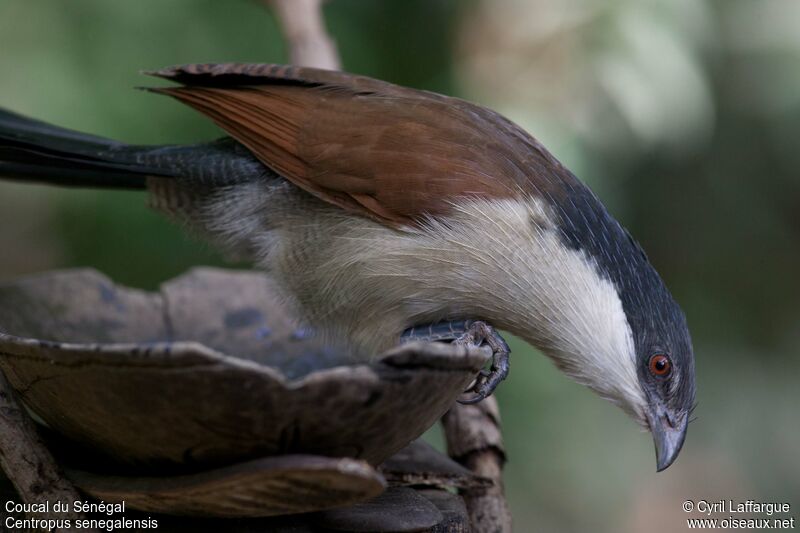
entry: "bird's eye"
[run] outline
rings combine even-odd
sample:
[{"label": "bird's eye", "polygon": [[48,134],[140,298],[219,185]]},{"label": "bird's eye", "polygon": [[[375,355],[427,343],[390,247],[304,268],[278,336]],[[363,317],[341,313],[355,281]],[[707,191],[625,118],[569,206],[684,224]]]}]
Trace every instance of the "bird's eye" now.
[{"label": "bird's eye", "polygon": [[649,369],[652,375],[659,377],[665,377],[670,374],[672,367],[669,357],[663,354],[656,354],[651,357],[649,363]]}]

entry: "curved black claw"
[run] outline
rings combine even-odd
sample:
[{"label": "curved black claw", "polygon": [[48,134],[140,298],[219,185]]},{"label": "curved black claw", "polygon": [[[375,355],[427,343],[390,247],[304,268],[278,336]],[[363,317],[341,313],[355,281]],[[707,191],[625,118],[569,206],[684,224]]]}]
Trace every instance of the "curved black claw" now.
[{"label": "curved black claw", "polygon": [[509,372],[509,361],[510,349],[504,339],[497,333],[495,329],[484,322],[477,321],[470,324],[465,332],[452,342],[466,345],[479,346],[485,343],[493,350],[492,361],[489,371],[481,371],[471,386],[464,393],[475,392],[474,396],[457,400],[460,404],[476,404],[492,394],[501,381],[505,379]]}]

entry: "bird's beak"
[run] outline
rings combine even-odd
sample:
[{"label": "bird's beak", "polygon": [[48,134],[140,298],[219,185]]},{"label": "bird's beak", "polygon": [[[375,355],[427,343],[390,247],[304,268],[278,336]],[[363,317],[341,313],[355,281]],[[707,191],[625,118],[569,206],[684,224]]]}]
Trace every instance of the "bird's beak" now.
[{"label": "bird's beak", "polygon": [[657,462],[657,471],[661,472],[670,466],[676,459],[682,447],[686,436],[689,417],[684,413],[677,415],[671,414],[660,401],[651,408],[647,416],[651,432],[654,439]]}]

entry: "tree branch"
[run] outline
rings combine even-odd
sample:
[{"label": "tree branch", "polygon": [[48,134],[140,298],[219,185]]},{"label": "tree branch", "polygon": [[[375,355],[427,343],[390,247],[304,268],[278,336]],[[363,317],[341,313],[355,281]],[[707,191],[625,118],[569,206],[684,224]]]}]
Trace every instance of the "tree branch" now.
[{"label": "tree branch", "polygon": [[487,488],[478,488],[461,491],[469,513],[473,530],[477,532],[508,533],[512,532],[512,517],[505,498],[502,476],[502,469],[506,458],[500,429],[499,408],[495,398],[491,396],[479,403],[471,405],[455,404],[442,419],[449,455],[454,459],[468,468],[476,474],[492,481],[492,485]]},{"label": "tree branch", "polygon": [[[68,503],[71,510],[73,501],[82,499],[76,489],[63,476],[59,467],[41,439],[33,422],[18,401],[14,391],[0,370],[0,466],[12,483],[24,502],[36,504],[49,502],[51,510],[56,502]],[[36,518],[47,519],[74,519],[85,518],[79,513],[55,513],[51,511],[49,514],[36,514]]]},{"label": "tree branch", "polygon": [[322,0],[263,0],[267,5],[272,7],[279,21],[289,48],[289,59],[292,64],[332,70],[340,70],[340,62],[335,43],[327,33],[322,13]]}]

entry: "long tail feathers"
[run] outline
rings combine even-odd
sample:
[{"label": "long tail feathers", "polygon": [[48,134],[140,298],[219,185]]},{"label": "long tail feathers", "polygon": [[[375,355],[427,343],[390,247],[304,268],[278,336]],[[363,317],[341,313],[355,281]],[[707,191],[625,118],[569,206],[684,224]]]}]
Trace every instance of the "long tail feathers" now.
[{"label": "long tail feathers", "polygon": [[113,188],[145,188],[147,176],[178,178],[190,182],[192,187],[223,187],[256,179],[277,178],[276,174],[267,168],[246,148],[230,137],[192,145],[161,145],[135,146],[58,127],[0,109],[0,178],[13,179],[67,186]]},{"label": "long tail feathers", "polygon": [[81,133],[55,126],[0,109],[0,177],[68,186],[126,188],[144,188],[146,175],[173,175],[167,170],[140,163],[143,148],[131,146],[104,138]]}]

